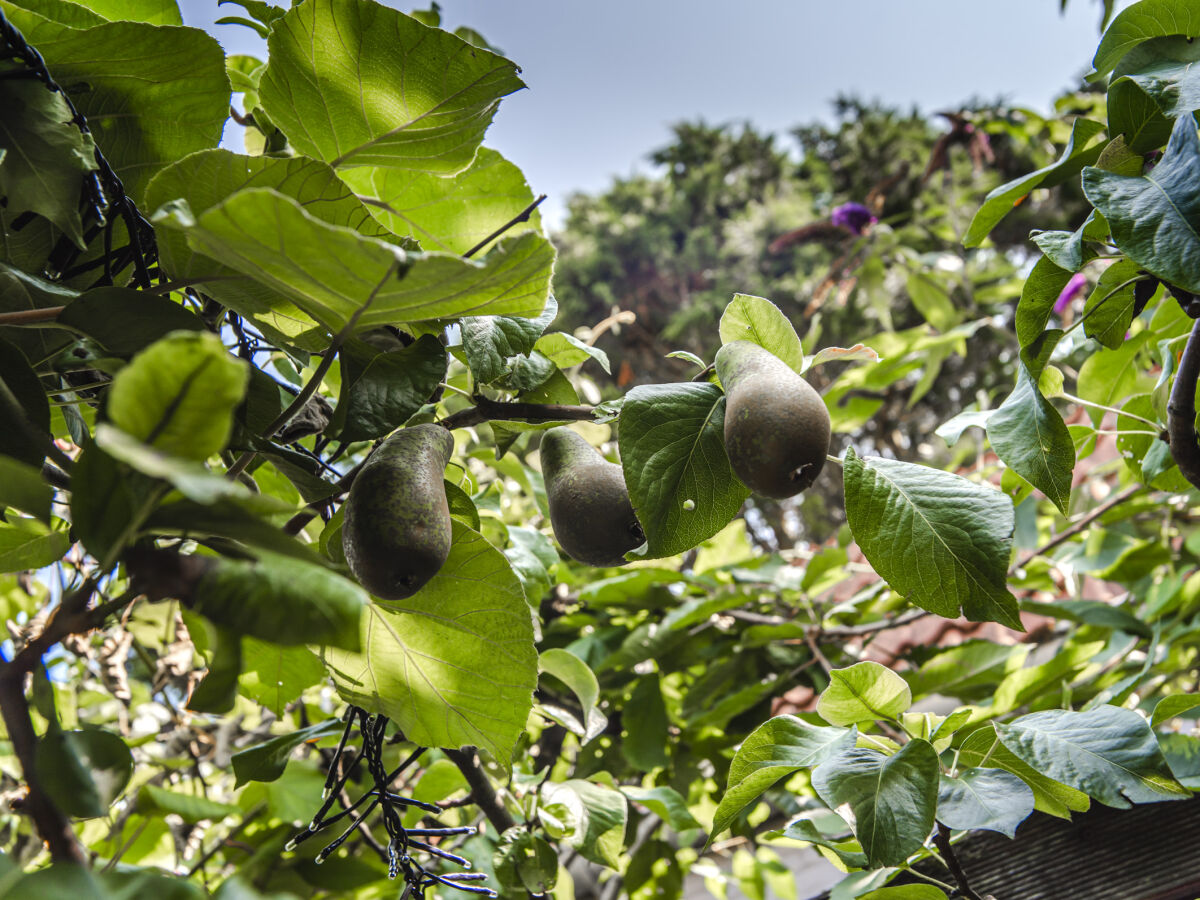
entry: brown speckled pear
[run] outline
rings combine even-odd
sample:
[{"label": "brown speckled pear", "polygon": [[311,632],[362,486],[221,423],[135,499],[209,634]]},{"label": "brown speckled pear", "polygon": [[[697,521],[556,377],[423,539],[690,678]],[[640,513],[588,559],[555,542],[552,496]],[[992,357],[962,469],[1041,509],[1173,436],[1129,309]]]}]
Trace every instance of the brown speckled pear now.
[{"label": "brown speckled pear", "polygon": [[724,425],[724,444],[731,466],[737,477],[757,494],[774,498],[790,497],[808,488],[822,471],[829,450],[831,431],[829,414],[819,394],[784,362],[759,345],[745,341],[735,341],[721,347],[716,356],[716,370],[727,397]]},{"label": "brown speckled pear", "polygon": [[620,466],[609,462],[579,434],[567,427],[561,425],[546,432],[540,444],[541,469],[545,481],[553,531],[557,540],[567,554],[578,561],[601,567],[623,565],[626,553],[641,545],[645,538],[632,506]]},{"label": "brown speckled pear", "polygon": [[411,596],[436,575],[448,557],[452,539],[451,520],[442,476],[455,446],[450,431],[437,425],[423,424],[396,431],[376,447],[358,474],[344,505],[343,547],[348,565],[361,586],[381,600],[401,600]]}]

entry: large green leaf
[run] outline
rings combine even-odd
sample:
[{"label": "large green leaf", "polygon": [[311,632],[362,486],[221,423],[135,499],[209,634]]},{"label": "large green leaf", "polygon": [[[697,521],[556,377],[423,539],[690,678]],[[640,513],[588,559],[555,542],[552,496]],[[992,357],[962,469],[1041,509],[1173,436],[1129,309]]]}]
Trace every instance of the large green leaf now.
[{"label": "large green leaf", "polygon": [[1072,475],[1076,460],[1074,442],[1059,412],[1042,394],[1036,377],[1031,374],[1023,359],[1019,364],[1017,383],[1012,393],[988,419],[986,427],[989,440],[1000,459],[1011,469],[1046,495],[1065,516],[1069,507]]},{"label": "large green leaf", "polygon": [[549,782],[542,786],[542,806],[553,814],[565,812],[564,819],[571,830],[566,836],[566,842],[579,851],[580,855],[594,862],[614,869],[619,867],[619,857],[623,849],[628,812],[625,796],[617,790],[580,779],[571,779],[561,783]]},{"label": "large green leaf", "polygon": [[1023,761],[1002,744],[993,726],[989,725],[969,733],[958,749],[958,763],[961,770],[974,766],[999,768],[1012,774],[1024,781],[1033,790],[1035,810],[1064,819],[1070,819],[1072,812],[1083,812],[1090,808],[1090,800],[1087,794],[1054,780]]},{"label": "large green leaf", "polygon": [[1191,0],[1142,0],[1119,13],[1107,29],[1096,51],[1093,61],[1094,72],[1088,78],[1096,78],[1109,72],[1132,50],[1141,44],[1154,38],[1175,35],[1190,37],[1200,36],[1200,11]]},{"label": "large green leaf", "polygon": [[229,110],[230,86],[225,71],[223,50],[215,39],[198,29],[123,21],[110,22],[83,29],[68,28],[22,11],[14,21],[30,43],[36,46],[60,85],[86,85],[88,90],[72,92],[72,101],[86,118],[96,142],[124,184],[125,189],[139,204],[149,179],[161,168],[189,153],[218,145]]},{"label": "large green leaf", "polygon": [[52,801],[72,816],[90,818],[104,815],[122,792],[133,774],[134,760],[129,748],[119,736],[103,730],[93,728],[65,732],[53,726],[38,742],[35,759],[38,780]]},{"label": "large green leaf", "polygon": [[817,714],[832,725],[845,726],[881,719],[896,719],[912,705],[912,696],[908,684],[897,674],[877,662],[866,661],[829,672],[830,683],[818,699]]},{"label": "large green leaf", "polygon": [[237,633],[284,645],[305,644],[326,644],[352,651],[360,647],[360,621],[368,601],[365,592],[355,583],[323,567],[302,562],[293,558],[261,553],[256,560],[213,559],[193,587],[189,599],[193,609],[215,623]]},{"label": "large green leaf", "polygon": [[325,670],[319,658],[306,646],[283,646],[249,637],[242,639],[243,655],[243,668],[238,680],[238,692],[268,708],[277,716],[282,716],[287,705],[298,699],[304,690],[321,682],[325,676]]},{"label": "large green leaf", "polygon": [[1108,90],[1108,130],[1110,135],[1122,137],[1129,148],[1136,153],[1145,153],[1159,147],[1169,139],[1173,124],[1139,82],[1129,78],[1121,78],[1114,81]]},{"label": "large green leaf", "polygon": [[80,213],[80,200],[84,173],[96,169],[93,137],[79,130],[62,94],[49,92],[39,81],[7,79],[0,83],[0,105],[6,112],[0,123],[0,193],[6,196],[7,208],[15,212],[32,211],[51,221],[82,248],[85,244]]},{"label": "large green leaf", "polygon": [[972,220],[963,238],[964,246],[977,247],[998,223],[1016,206],[1017,202],[1037,187],[1062,183],[1077,173],[1085,166],[1094,163],[1103,148],[1104,127],[1101,123],[1080,117],[1075,119],[1070,137],[1059,159],[1050,165],[1000,186],[990,192]]},{"label": "large green leaf", "polygon": [[1163,128],[1159,133],[1159,141],[1151,146],[1139,147],[1130,142],[1131,147],[1141,152],[1158,147],[1168,139],[1171,128],[1169,120],[1190,114],[1200,107],[1200,71],[1195,64],[1200,58],[1200,49],[1193,40],[1177,36],[1157,38],[1141,45],[1125,58],[1115,72],[1110,87],[1110,108],[1113,91],[1128,85],[1135,87],[1160,110]]},{"label": "large green leaf", "polygon": [[1018,825],[1027,818],[1034,808],[1034,791],[1015,774],[1000,769],[972,768],[955,777],[942,774],[938,798],[937,819],[948,827],[957,830],[979,829],[996,831],[1012,838]]},{"label": "large green leaf", "polygon": [[[423,249],[462,254],[472,249],[522,212],[535,199],[522,171],[494,150],[481,147],[470,167],[452,178],[441,175],[387,167],[361,167],[340,171],[341,178],[360,196],[371,198],[368,208],[373,216],[392,233],[417,240]],[[511,235],[527,231],[540,231],[540,216],[535,209],[528,221],[513,226],[505,233]]]},{"label": "large green leaf", "polygon": [[77,331],[98,342],[108,353],[120,357],[129,357],[174,331],[186,330],[197,331],[206,330],[201,318],[166,297],[122,287],[102,287],[88,291],[70,303],[56,319],[56,324]]},{"label": "large green leaf", "polygon": [[1189,291],[1200,292],[1200,196],[1194,188],[1200,177],[1200,144],[1195,121],[1191,116],[1181,116],[1176,122],[1162,160],[1144,176],[1125,176],[1090,167],[1083,171],[1083,187],[1088,198],[1109,222],[1114,243],[1140,266],[1163,280]]},{"label": "large green leaf", "polygon": [[249,375],[247,364],[227,352],[218,336],[208,332],[175,332],[136,355],[114,378],[108,394],[107,412],[111,422],[134,438],[168,454],[192,460],[205,460],[225,447],[232,431],[233,411],[243,398]]},{"label": "large green leaf", "polygon": [[1057,265],[1047,254],[1038,260],[1024,283],[1015,314],[1015,328],[1022,349],[1029,347],[1042,335],[1049,321],[1055,302],[1072,277],[1072,272]]},{"label": "large green leaf", "polygon": [[477,533],[454,520],[451,554],[439,573],[411,599],[385,607],[373,604],[363,618],[362,651],[353,654],[325,647],[324,658],[338,690],[347,701],[393,718],[409,740],[431,747],[480,746],[506,765],[518,736],[524,730],[538,673],[530,612],[518,580],[504,556]]},{"label": "large green leaf", "polygon": [[182,25],[183,21],[176,0],[86,0],[85,6],[93,12],[110,21],[135,21],[158,25]]},{"label": "large green leaf", "polygon": [[832,810],[848,804],[854,816],[854,831],[872,867],[901,864],[924,843],[933,826],[938,792],[940,769],[937,753],[928,741],[913,739],[891,757],[872,749],[849,749],[821,763],[812,774],[813,789]]},{"label": "large green leaf", "polygon": [[996,724],[996,731],[1002,743],[1020,759],[1039,771],[1112,807],[1127,808],[1134,803],[1153,802],[1190,796],[1189,792],[1175,781],[1147,720],[1133,710],[1107,705],[1085,711],[1049,710],[1024,716],[1008,724]]},{"label": "large green leaf", "polygon": [[340,733],[344,726],[338,719],[329,719],[311,726],[286,733],[239,751],[232,756],[232,764],[237,786],[253,781],[269,782],[278,779],[282,774],[293,751],[302,744]]},{"label": "large green leaf", "polygon": [[304,0],[273,24],[268,41],[269,62],[259,81],[260,100],[273,124],[282,130],[299,153],[339,166],[381,166],[450,175],[469,166],[502,97],[524,86],[513,63],[449,33],[425,26],[413,18],[369,0]]},{"label": "large green leaf", "polygon": [[60,561],[72,542],[65,531],[54,531],[35,519],[11,519],[8,523],[0,524],[0,572],[16,572],[40,568]]},{"label": "large green leaf", "polygon": [[441,253],[407,253],[396,246],[317,219],[294,200],[270,188],[249,188],[238,192],[195,218],[179,205],[160,212],[158,222],[187,231],[189,245],[276,290],[331,332],[339,331],[362,306],[371,303],[357,323],[361,330],[399,323],[485,314],[537,317],[545,307],[555,252],[546,238],[530,233],[500,241],[481,262]]},{"label": "large green leaf", "polygon": [[0,510],[7,508],[15,509],[33,516],[45,525],[50,525],[50,513],[55,491],[42,480],[40,470],[7,456],[0,456]]},{"label": "large green leaf", "polygon": [[1115,349],[1122,344],[1131,325],[1136,304],[1135,291],[1140,268],[1136,262],[1128,259],[1122,259],[1115,262],[1102,272],[1096,286],[1087,299],[1083,312],[1085,333],[1110,349]]},{"label": "large green leaf", "polygon": [[735,294],[733,300],[726,306],[719,324],[719,333],[723,344],[739,340],[746,340],[761,346],[783,361],[798,373],[804,372],[805,362],[800,340],[794,328],[778,307],[768,299],[746,294]]},{"label": "large green leaf", "polygon": [[145,784],[139,790],[136,803],[139,812],[177,815],[185,821],[192,824],[207,820],[219,822],[227,816],[239,814],[240,808],[231,804],[217,802],[201,796],[163,789],[152,784]]},{"label": "large green leaf", "polygon": [[711,836],[715,837],[727,828],[742,810],[778,781],[802,768],[814,766],[836,754],[853,748],[857,737],[857,729],[816,726],[790,715],[775,716],[754,730],[740,746],[730,765],[727,787],[714,816]]},{"label": "large green leaf", "polygon": [[512,357],[529,356],[540,337],[556,316],[558,307],[553,296],[549,296],[545,307],[537,319],[509,316],[471,316],[461,319],[461,343],[472,373],[479,383],[488,384],[503,376]]},{"label": "large green leaf", "polygon": [[[270,188],[294,200],[306,213],[327,224],[349,228],[369,237],[395,243],[396,239],[371,217],[367,209],[326,164],[304,157],[277,158],[236,154],[220,148],[192,154],[156,174],[146,191],[146,209],[151,212],[176,201],[185,201],[193,216],[198,216],[243,188]],[[315,322],[278,291],[227,266],[222,255],[210,256],[189,246],[186,233],[172,227],[166,218],[155,223],[161,262],[174,279],[202,284],[204,291],[261,326],[269,337],[310,349],[321,349],[324,337]]]},{"label": "large green leaf", "polygon": [[361,342],[342,351],[342,390],[335,415],[328,431],[344,442],[368,440],[384,436],[402,425],[428,401],[446,374],[447,356],[445,349],[436,337],[426,334],[407,347],[366,356],[353,351],[370,348]]},{"label": "large green leaf", "polygon": [[947,618],[961,614],[974,621],[996,621],[1022,631],[1015,598],[1007,591],[1006,581],[1014,524],[1012,501],[1001,492],[947,472],[893,460],[860,458],[851,449],[846,452],[844,471],[847,518],[856,541],[874,568],[892,587],[916,605]]},{"label": "large green leaf", "polygon": [[46,455],[50,426],[50,410],[49,403],[38,376],[30,366],[21,351],[6,340],[0,339],[0,453],[11,456],[28,464],[40,467]]},{"label": "large green leaf", "polygon": [[648,538],[647,558],[667,557],[690,549],[717,533],[734,517],[750,492],[733,476],[724,447],[723,427],[725,396],[717,386],[705,382],[638,386],[627,394],[620,415],[619,442],[624,475],[635,510]]}]

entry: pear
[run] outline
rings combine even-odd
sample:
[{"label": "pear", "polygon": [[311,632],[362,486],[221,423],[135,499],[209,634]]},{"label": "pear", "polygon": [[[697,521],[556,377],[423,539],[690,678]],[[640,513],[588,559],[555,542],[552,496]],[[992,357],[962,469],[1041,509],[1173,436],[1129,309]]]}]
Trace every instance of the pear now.
[{"label": "pear", "polygon": [[724,444],[731,466],[736,476],[754,492],[771,498],[785,498],[800,493],[812,484],[823,468],[830,445],[831,427],[828,412],[819,394],[784,362],[759,345],[746,341],[734,341],[721,347],[716,356],[716,370],[727,397],[724,425]]},{"label": "pear", "polygon": [[597,567],[618,566],[625,562],[624,555],[644,542],[644,534],[634,512],[620,466],[609,462],[579,434],[564,425],[546,431],[540,445],[541,468],[546,487],[553,531],[564,551],[574,559]]},{"label": "pear", "polygon": [[368,592],[382,600],[401,600],[413,595],[439,571],[450,553],[452,530],[443,477],[455,444],[449,430],[437,425],[423,424],[396,431],[378,445],[358,473],[343,507],[344,519],[342,534],[344,554],[353,575]]}]

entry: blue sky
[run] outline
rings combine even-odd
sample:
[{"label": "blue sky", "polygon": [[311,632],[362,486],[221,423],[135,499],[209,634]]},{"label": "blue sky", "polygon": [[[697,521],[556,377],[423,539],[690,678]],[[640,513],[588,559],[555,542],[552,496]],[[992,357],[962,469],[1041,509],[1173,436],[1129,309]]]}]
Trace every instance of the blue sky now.
[{"label": "blue sky", "polygon": [[[713,123],[747,120],[761,128],[782,133],[795,124],[829,116],[829,101],[841,91],[927,111],[956,106],[968,97],[1003,98],[1045,113],[1054,95],[1086,70],[1098,39],[1099,8],[1095,0],[1071,0],[1063,16],[1057,0],[844,0],[829,3],[812,0],[672,0],[441,0],[444,27],[473,26],[521,66],[528,89],[505,99],[486,141],[524,169],[534,190],[551,195],[543,209],[551,225],[560,223],[567,195],[574,190],[599,191],[615,176],[650,170],[645,155],[668,140],[670,122],[701,118]],[[261,40],[241,26],[211,26],[214,18],[241,12],[231,4],[218,11],[215,0],[182,0],[185,22],[209,30],[232,52],[264,53]]]}]

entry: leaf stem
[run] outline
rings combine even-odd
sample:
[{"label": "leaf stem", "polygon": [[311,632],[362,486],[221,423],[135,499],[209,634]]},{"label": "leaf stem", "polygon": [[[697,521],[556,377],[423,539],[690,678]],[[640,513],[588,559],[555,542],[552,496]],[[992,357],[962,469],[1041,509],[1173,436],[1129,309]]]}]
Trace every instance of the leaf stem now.
[{"label": "leaf stem", "polygon": [[1161,433],[1162,429],[1159,424],[1147,418],[1114,407],[1084,399],[1066,392],[1060,392],[1058,396],[1070,402],[1080,405],[1097,409],[1102,411],[1109,412],[1144,423],[1155,429],[1155,435]]},{"label": "leaf stem", "polygon": [[1095,508],[1046,543],[1032,551],[1010,568],[1009,574],[1027,565],[1037,556],[1046,554],[1086,528],[1097,519],[1113,508],[1129,499],[1142,490],[1144,486],[1139,483],[1128,487]]},{"label": "leaf stem", "polygon": [[469,258],[516,225],[529,220],[534,210],[547,198],[547,194],[541,194],[523,210],[479,242],[463,254],[464,258]]}]

